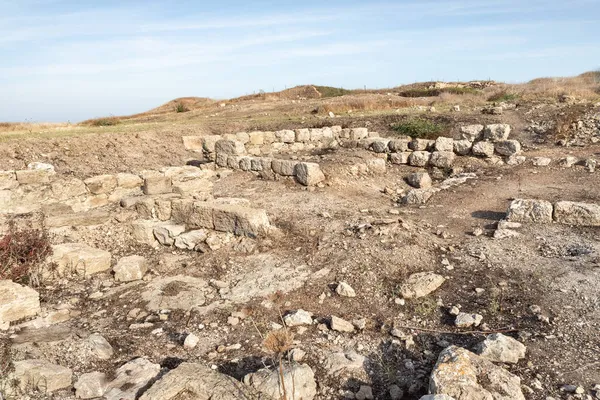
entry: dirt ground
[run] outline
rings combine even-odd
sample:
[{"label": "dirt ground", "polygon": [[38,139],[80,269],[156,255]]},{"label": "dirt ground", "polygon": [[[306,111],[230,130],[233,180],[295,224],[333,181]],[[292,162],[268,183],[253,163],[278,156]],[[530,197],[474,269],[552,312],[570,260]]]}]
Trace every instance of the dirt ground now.
[{"label": "dirt ground", "polygon": [[[247,198],[254,207],[265,209],[272,224],[280,229],[280,235],[255,240],[235,238],[218,250],[201,253],[139,245],[129,237],[127,225],[114,220],[101,226],[72,228],[52,231],[52,241],[78,240],[112,252],[114,261],[123,255],[142,254],[152,261],[148,280],[118,286],[103,274],[86,280],[65,279],[37,288],[44,304],[57,305],[72,302],[79,316],[36,332],[26,331],[10,336],[0,333],[6,359],[43,358],[71,368],[75,374],[100,370],[110,375],[123,363],[141,355],[169,369],[184,361],[199,361],[239,378],[271,361],[261,344],[265,336],[288,310],[307,309],[325,324],[332,314],[350,321],[365,317],[368,326],[361,331],[346,335],[314,326],[295,336],[295,345],[308,353],[304,361],[314,369],[319,389],[318,399],[342,399],[347,391],[356,392],[362,383],[372,386],[376,399],[389,399],[388,388],[395,383],[405,391],[404,399],[417,399],[427,393],[428,377],[440,351],[450,343],[472,349],[489,332],[504,332],[528,346],[525,360],[505,367],[521,378],[526,399],[567,398],[561,387],[567,383],[584,387],[588,394],[600,380],[600,251],[599,228],[546,224],[524,224],[516,238],[492,239],[496,222],[503,219],[512,198],[579,201],[600,204],[600,175],[579,164],[569,169],[558,165],[563,157],[594,158],[600,154],[600,145],[588,139],[580,146],[557,146],[556,131],[531,132],[532,122],[557,121],[577,105],[524,103],[499,115],[481,114],[481,105],[464,105],[459,113],[450,111],[450,105],[438,104],[436,113],[417,108],[359,111],[334,117],[312,113],[325,99],[273,101],[250,100],[221,107],[219,103],[181,115],[162,115],[153,120],[139,120],[106,127],[74,127],[0,136],[0,170],[24,168],[31,161],[51,162],[58,173],[83,178],[104,173],[133,172],[182,165],[200,156],[184,149],[181,136],[338,125],[345,127],[368,127],[384,136],[393,136],[392,124],[414,116],[447,122],[449,135],[458,137],[461,124],[502,122],[512,125],[511,137],[522,141],[526,158],[544,156],[554,160],[549,167],[535,167],[528,161],[521,165],[494,165],[474,157],[459,157],[455,168],[475,173],[478,178],[437,194],[424,206],[398,205],[398,193],[409,189],[404,179],[415,167],[389,165],[384,175],[354,175],[350,167],[374,155],[366,150],[348,149],[302,155],[320,164],[327,179],[322,187],[306,188],[289,179],[264,180],[249,172],[235,171],[215,181],[214,196]],[[153,327],[131,331],[131,309],[146,307],[140,294],[149,282],[160,277],[182,275],[212,280],[229,281],[283,265],[297,268],[288,279],[299,282],[297,288],[197,312],[171,312],[166,320],[152,319]],[[398,285],[413,272],[433,271],[448,278],[432,295],[398,304]],[[323,362],[328,352],[357,348],[368,360],[366,368],[354,374],[329,374]],[[104,335],[116,351],[109,361],[94,360],[78,349],[83,339],[95,331]],[[458,304],[462,311],[482,314],[487,332],[456,329],[448,310]],[[344,280],[356,290],[356,298],[336,296],[335,285]],[[406,346],[388,332],[394,327],[414,337],[414,345]],[[202,339],[194,350],[183,349],[182,340],[191,331]],[[238,310],[249,316],[238,325],[228,324],[228,316]],[[72,399],[71,393],[63,392],[43,397],[32,393],[30,398]],[[218,345],[242,344],[238,350],[217,352]],[[101,289],[115,294],[92,300],[89,295]],[[541,308],[542,319],[530,310],[533,305]],[[598,113],[600,109],[592,104],[584,112]],[[472,235],[476,227],[484,230],[481,236]]]}]

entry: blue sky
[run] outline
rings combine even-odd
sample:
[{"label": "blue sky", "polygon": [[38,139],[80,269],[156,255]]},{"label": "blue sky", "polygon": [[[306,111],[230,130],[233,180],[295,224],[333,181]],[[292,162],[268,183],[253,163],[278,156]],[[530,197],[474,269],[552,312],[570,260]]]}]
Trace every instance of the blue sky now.
[{"label": "blue sky", "polygon": [[372,88],[390,87],[415,81],[492,79],[511,82],[525,81],[539,76],[569,76],[600,67],[600,0],[510,0],[314,1],[237,1],[176,1],[0,0],[0,121],[73,121],[108,115],[122,115],[145,111],[177,97],[190,96],[229,98],[261,90],[270,91],[307,83],[354,88],[366,86]]}]

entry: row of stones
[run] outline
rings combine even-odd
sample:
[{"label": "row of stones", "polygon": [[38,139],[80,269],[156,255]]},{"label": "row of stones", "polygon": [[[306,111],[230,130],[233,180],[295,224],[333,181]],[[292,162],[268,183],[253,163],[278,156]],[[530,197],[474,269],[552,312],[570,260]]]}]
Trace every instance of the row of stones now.
[{"label": "row of stones", "polygon": [[549,201],[534,199],[514,199],[510,205],[507,214],[507,220],[513,222],[526,222],[549,223],[554,221],[563,224],[585,226],[600,226],[600,205],[587,203],[564,201],[559,201],[553,204]]},{"label": "row of stones", "polygon": [[146,194],[150,195],[166,193],[177,193],[182,194],[204,192],[211,192],[213,183],[208,180],[216,174],[212,171],[203,170],[192,166],[183,167],[168,167],[158,171],[144,171],[139,174],[121,173],[113,175],[101,175],[82,180],[72,177],[66,177],[58,175],[51,169],[35,169],[24,171],[0,171],[0,209],[6,213],[25,213],[38,210],[43,204],[49,204],[60,202],[73,208],[73,212],[84,211],[120,201],[124,197]]}]

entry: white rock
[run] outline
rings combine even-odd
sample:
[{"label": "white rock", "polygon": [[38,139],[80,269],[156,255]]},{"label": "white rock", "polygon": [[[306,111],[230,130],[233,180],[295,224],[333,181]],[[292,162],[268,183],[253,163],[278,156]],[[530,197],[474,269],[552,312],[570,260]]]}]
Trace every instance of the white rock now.
[{"label": "white rock", "polygon": [[313,186],[325,180],[325,176],[321,170],[319,164],[315,163],[301,162],[295,165],[294,174],[295,177],[298,182],[305,186]]},{"label": "white rock", "polygon": [[313,314],[307,311],[300,309],[295,311],[284,316],[283,320],[286,326],[290,327],[304,325],[312,325],[312,318]]},{"label": "white rock", "polygon": [[9,280],[0,280],[0,330],[7,330],[11,322],[18,321],[24,318],[35,316],[41,311],[40,307],[39,294],[34,290],[28,287],[20,285]]},{"label": "white rock", "polygon": [[594,204],[565,201],[560,201],[554,204],[554,220],[557,222],[570,225],[589,226],[600,226],[600,205]]},{"label": "white rock", "polygon": [[480,156],[490,158],[494,155],[495,148],[493,143],[485,141],[480,141],[475,143],[472,147],[472,151],[473,155],[478,156]]},{"label": "white rock", "polygon": [[408,160],[409,165],[419,167],[425,167],[428,165],[430,157],[431,157],[431,153],[430,153],[426,151],[414,151],[409,155]]},{"label": "white rock", "polygon": [[499,333],[491,334],[482,342],[478,346],[476,351],[480,356],[493,362],[516,363],[521,359],[525,357],[526,347],[518,341],[512,338]]},{"label": "white rock", "polygon": [[354,325],[351,323],[341,318],[332,315],[331,319],[330,328],[335,331],[342,332],[354,332]]},{"label": "white rock", "polygon": [[16,381],[21,391],[28,393],[35,389],[41,392],[46,393],[70,387],[72,382],[72,371],[68,368],[58,365],[53,364],[45,360],[31,359],[14,362],[14,371],[12,375]]},{"label": "white rock", "polygon": [[482,125],[469,125],[467,126],[462,126],[460,129],[461,134],[462,138],[470,141],[471,142],[481,139],[484,128],[484,126]]},{"label": "white rock", "polygon": [[76,397],[80,399],[92,399],[102,397],[106,389],[107,384],[106,381],[106,374],[100,372],[83,373],[78,380],[74,385]]},{"label": "white rock", "polygon": [[429,164],[435,167],[442,168],[449,168],[453,165],[455,158],[454,152],[450,151],[443,152],[441,151],[436,151],[430,154]]},{"label": "white rock", "polygon": [[514,222],[527,222],[550,223],[552,222],[553,211],[553,207],[551,203],[543,200],[529,199],[514,199],[510,205],[507,214],[507,220]]},{"label": "white rock", "polygon": [[161,368],[159,364],[155,364],[144,358],[137,358],[116,369],[116,378],[108,384],[104,396],[106,400],[133,400],[137,399],[137,394],[139,390],[145,386],[160,373]]},{"label": "white rock", "polygon": [[148,269],[147,260],[143,256],[133,255],[121,258],[113,269],[115,276],[115,280],[119,282],[128,282],[137,280],[141,280]]},{"label": "white rock", "polygon": [[432,180],[430,176],[427,172],[416,172],[408,175],[406,179],[408,184],[416,188],[422,189],[426,189],[432,187]]},{"label": "white rock", "polygon": [[195,348],[199,342],[200,340],[197,336],[192,333],[191,333],[186,336],[186,337],[183,344],[184,348],[190,350]]},{"label": "white rock", "polygon": [[533,165],[536,166],[540,167],[543,166],[548,166],[551,162],[552,161],[550,158],[544,157],[534,157],[532,160]]},{"label": "white rock", "polygon": [[499,154],[505,156],[512,156],[517,154],[521,152],[521,145],[519,141],[515,140],[503,140],[495,143],[495,151]]},{"label": "white rock", "polygon": [[410,275],[408,279],[401,284],[399,290],[403,298],[416,298],[423,297],[431,293],[441,286],[445,282],[445,278],[432,272],[423,272]]},{"label": "white rock", "polygon": [[462,328],[466,328],[474,326],[479,326],[484,317],[478,314],[473,314],[461,312],[455,317],[455,326]]},{"label": "white rock", "polygon": [[453,152],[454,150],[454,138],[442,137],[441,136],[436,139],[435,144],[435,150],[441,152]]},{"label": "white rock", "polygon": [[495,142],[507,140],[510,134],[511,130],[510,125],[506,124],[490,124],[485,127],[483,131],[483,139]]},{"label": "white rock", "polygon": [[103,360],[107,360],[111,358],[114,352],[113,348],[107,340],[102,336],[98,334],[93,334],[88,337],[86,341],[91,350],[99,359]]},{"label": "white rock", "polygon": [[295,364],[290,365],[286,363],[283,367],[283,382],[281,382],[280,375],[280,370],[277,368],[271,370],[266,368],[247,375],[243,378],[243,382],[260,392],[274,399],[280,399],[284,386],[289,399],[306,400],[312,400],[316,395],[316,383],[313,370],[306,364]]},{"label": "white rock", "polygon": [[470,140],[466,139],[461,139],[463,140],[455,140],[453,144],[453,150],[456,154],[461,155],[468,155],[471,151],[473,144]]},{"label": "white rock", "polygon": [[336,289],[336,293],[341,296],[348,297],[353,297],[357,296],[355,291],[350,285],[345,282],[341,282],[337,285]]},{"label": "white rock", "polygon": [[48,163],[38,162],[32,162],[27,165],[28,170],[40,170],[48,172],[55,172],[55,169],[53,165]]}]

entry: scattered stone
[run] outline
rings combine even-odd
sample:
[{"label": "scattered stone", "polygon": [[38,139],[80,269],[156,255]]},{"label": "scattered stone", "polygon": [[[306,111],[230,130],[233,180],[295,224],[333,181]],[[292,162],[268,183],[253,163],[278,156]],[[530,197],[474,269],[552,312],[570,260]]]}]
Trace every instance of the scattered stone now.
[{"label": "scattered stone", "polygon": [[341,296],[346,297],[356,297],[356,293],[354,289],[348,284],[345,282],[341,282],[337,285],[336,289],[336,293]]},{"label": "scattered stone", "polygon": [[107,386],[106,377],[105,373],[99,372],[83,373],[78,380],[74,385],[76,397],[80,399],[91,399],[98,398],[103,396]]},{"label": "scattered stone", "polygon": [[540,167],[543,166],[548,166],[551,162],[552,161],[550,158],[544,157],[534,157],[532,160],[533,165],[536,166]]},{"label": "scattered stone", "polygon": [[183,345],[185,349],[190,350],[194,349],[196,347],[200,340],[197,336],[192,333],[191,333],[186,336]]},{"label": "scattered stone", "polygon": [[407,183],[411,186],[422,189],[426,189],[432,187],[432,180],[430,176],[427,172],[417,172],[407,175]]},{"label": "scattered stone", "polygon": [[597,165],[597,161],[594,159],[586,159],[584,164],[586,169],[591,173],[595,172],[596,167]]},{"label": "scattered stone", "polygon": [[499,333],[496,333],[489,336],[477,346],[476,352],[482,357],[494,362],[513,363],[517,363],[520,359],[525,357],[526,347],[518,341],[512,338]]},{"label": "scattered stone", "polygon": [[432,272],[422,272],[410,275],[408,279],[400,285],[400,294],[406,299],[423,297],[431,293],[441,286],[445,282],[445,278]]},{"label": "scattered stone", "polygon": [[91,350],[99,359],[103,360],[107,360],[111,358],[114,352],[113,348],[107,340],[102,336],[98,334],[93,334],[88,337],[86,341]]},{"label": "scattered stone", "polygon": [[552,223],[553,207],[549,201],[530,199],[514,199],[510,205],[507,214],[507,220],[514,222],[527,222]]},{"label": "scattered stone", "polygon": [[295,311],[284,316],[283,320],[286,326],[290,327],[302,325],[312,325],[312,318],[313,314],[304,310],[300,309]]},{"label": "scattered stone", "polygon": [[41,311],[40,306],[39,293],[33,289],[20,285],[9,280],[0,280],[0,331],[8,329],[11,322],[18,321],[27,317],[31,317],[36,315]]},{"label": "scattered stone", "polygon": [[567,157],[561,160],[561,165],[567,168],[571,168],[573,166],[578,163],[579,160],[576,157],[568,156]]},{"label": "scattered stone", "polygon": [[336,374],[341,372],[348,371],[360,370],[365,368],[365,364],[366,358],[359,354],[354,351],[349,351],[345,352],[335,352],[330,354],[326,357],[324,366],[327,370],[329,374]]},{"label": "scattered stone", "polygon": [[134,255],[121,258],[113,269],[115,276],[115,280],[119,282],[128,282],[137,280],[141,280],[148,269],[147,261],[143,256]]},{"label": "scattered stone", "polygon": [[155,364],[144,358],[137,358],[116,369],[116,378],[108,384],[104,396],[106,400],[133,400],[138,398],[138,392],[148,384],[153,379],[157,377],[160,372],[161,368],[159,364]]},{"label": "scattered stone", "polygon": [[468,328],[474,326],[479,326],[484,317],[478,314],[473,314],[461,312],[455,317],[455,326],[462,328]]},{"label": "scattered stone", "polygon": [[283,367],[283,383],[280,377],[281,372],[279,368],[271,369],[266,368],[244,376],[243,381],[245,384],[274,399],[280,398],[285,388],[288,398],[302,400],[312,400],[316,395],[316,383],[313,370],[306,364],[295,364],[290,365],[286,363]]},{"label": "scattered stone", "polygon": [[476,237],[483,235],[484,233],[483,229],[478,227],[473,230],[472,235]]},{"label": "scattered stone", "polygon": [[340,332],[345,332],[349,333],[354,332],[354,325],[351,323],[341,318],[334,316],[331,317],[330,327],[332,330]]},{"label": "scattered stone", "polygon": [[14,367],[13,376],[22,392],[28,393],[32,390],[37,390],[43,393],[49,393],[58,390],[70,387],[72,382],[72,371],[68,368],[48,362],[48,361],[36,359],[29,359],[12,363]]},{"label": "scattered stone", "polygon": [[233,400],[246,399],[267,400],[253,389],[243,384],[237,380],[227,375],[223,374],[203,365],[199,364],[184,362],[164,375],[142,394],[139,400],[182,400],[186,399],[205,400]]},{"label": "scattered stone", "polygon": [[430,378],[429,392],[435,395],[445,394],[453,397],[457,400],[477,399],[514,400],[526,400],[521,390],[521,382],[519,378],[504,369],[477,355],[457,346],[450,346],[441,352]]},{"label": "scattered stone", "polygon": [[433,195],[440,190],[436,188],[428,188],[426,189],[412,189],[400,200],[404,204],[417,204],[415,205],[425,204]]},{"label": "scattered stone", "polygon": [[40,162],[32,162],[27,165],[28,170],[40,170],[48,172],[55,172],[55,168],[52,164]]}]

